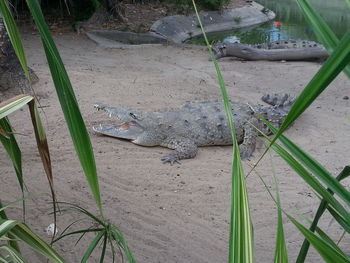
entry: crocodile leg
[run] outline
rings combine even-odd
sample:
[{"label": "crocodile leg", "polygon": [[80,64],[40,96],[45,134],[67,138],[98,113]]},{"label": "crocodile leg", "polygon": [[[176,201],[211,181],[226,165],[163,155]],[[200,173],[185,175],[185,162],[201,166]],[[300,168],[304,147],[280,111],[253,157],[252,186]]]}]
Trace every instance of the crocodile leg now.
[{"label": "crocodile leg", "polygon": [[256,139],[258,135],[256,130],[253,126],[252,124],[248,123],[244,125],[244,137],[243,142],[239,145],[240,153],[242,159],[246,159],[251,156],[256,146]]},{"label": "crocodile leg", "polygon": [[179,163],[179,160],[184,159],[194,158],[196,156],[198,149],[197,145],[190,139],[182,137],[175,137],[171,138],[168,138],[163,142],[159,145],[167,148],[174,149],[171,153],[162,157],[161,160],[164,163],[170,163],[171,165],[175,163],[175,162]]}]

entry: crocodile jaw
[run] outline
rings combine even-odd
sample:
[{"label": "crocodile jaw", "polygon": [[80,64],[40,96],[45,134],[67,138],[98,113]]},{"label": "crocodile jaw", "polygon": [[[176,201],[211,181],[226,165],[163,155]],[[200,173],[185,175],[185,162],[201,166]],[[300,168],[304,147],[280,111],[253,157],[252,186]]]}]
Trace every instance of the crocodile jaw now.
[{"label": "crocodile jaw", "polygon": [[94,126],[93,129],[97,133],[117,138],[125,139],[130,140],[136,140],[144,131],[140,126],[134,123],[130,122],[125,122],[125,123],[118,125],[102,125]]}]

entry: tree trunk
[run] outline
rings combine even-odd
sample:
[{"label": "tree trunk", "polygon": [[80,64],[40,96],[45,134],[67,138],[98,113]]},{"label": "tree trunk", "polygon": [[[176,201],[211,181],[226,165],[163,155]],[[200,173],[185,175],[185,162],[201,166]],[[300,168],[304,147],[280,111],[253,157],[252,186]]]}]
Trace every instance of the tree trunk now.
[{"label": "tree trunk", "polygon": [[[15,53],[8,36],[2,17],[0,17],[0,90],[3,91],[9,89],[14,89],[24,93],[30,92],[30,87],[29,82],[26,78],[23,70]],[[34,72],[30,68],[30,72],[31,80],[32,84],[38,81],[38,78]]]}]

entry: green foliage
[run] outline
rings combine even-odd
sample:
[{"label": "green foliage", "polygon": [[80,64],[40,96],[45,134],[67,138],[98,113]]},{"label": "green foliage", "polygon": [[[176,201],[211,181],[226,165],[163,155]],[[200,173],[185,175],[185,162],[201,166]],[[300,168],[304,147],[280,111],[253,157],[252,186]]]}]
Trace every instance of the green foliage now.
[{"label": "green foliage", "polygon": [[79,239],[77,240],[76,244],[78,244],[82,237],[87,233],[94,233],[97,235],[95,237],[89,245],[86,251],[83,256],[82,262],[87,262],[91,255],[101,242],[102,248],[100,259],[102,263],[107,249],[107,244],[111,251],[114,259],[116,251],[116,247],[120,247],[123,251],[129,263],[137,263],[133,256],[127,244],[123,235],[117,227],[111,223],[100,219],[87,210],[79,206],[72,204],[63,202],[59,202],[60,206],[64,212],[77,212],[93,222],[91,227],[85,229],[81,229],[65,233],[69,230],[77,223],[82,221],[81,219],[75,221],[68,226],[64,230],[59,237],[52,242],[56,242],[63,238],[69,236],[80,235]]},{"label": "green foliage", "polygon": [[194,0],[193,0],[193,4],[199,24],[203,33],[212,61],[213,61],[218,78],[220,90],[222,95],[226,114],[230,128],[233,145],[232,170],[231,179],[232,184],[231,191],[231,202],[230,225],[229,250],[228,262],[231,263],[242,263],[240,262],[250,263],[254,262],[254,255],[253,228],[250,213],[248,196],[243,168],[238,143],[236,136],[234,121],[228,94],[225,85],[220,68],[209,43],[199,16]]},{"label": "green foliage", "polygon": [[37,0],[27,0],[28,7],[31,13],[39,31],[53,80],[56,90],[65,118],[74,145],[91,190],[101,214],[102,214],[102,209],[100,193],[95,161],[90,138],[83,119],[69,78],[56,46],[48,29]]},{"label": "green foliage", "polygon": [[[308,244],[312,244],[326,262],[350,262],[350,259],[327,234],[316,226],[326,208],[333,217],[345,231],[350,231],[350,214],[347,208],[350,204],[350,192],[338,182],[350,173],[349,167],[345,168],[341,175],[336,179],[312,157],[291,141],[282,135],[289,125],[300,116],[317,97],[336,77],[348,64],[350,60],[350,32],[339,42],[328,27],[311,7],[306,0],[297,0],[305,15],[316,30],[320,39],[324,40],[325,45],[331,54],[329,58],[299,96],[279,130],[275,129],[270,123],[264,121],[276,135],[274,139],[270,140],[270,145],[286,162],[323,200],[315,218],[309,230],[285,212],[289,219],[306,238],[297,263],[304,262],[308,249]],[[232,134],[233,142],[232,191],[229,254],[228,262],[252,262],[253,249],[252,242],[253,238],[248,206],[246,189],[242,165],[239,157],[237,141]],[[282,220],[282,209],[280,203],[279,192],[277,186],[277,200],[272,197],[276,203],[278,210],[278,220],[275,256],[275,262],[288,262]],[[215,66],[230,126],[231,133],[235,133],[231,109],[228,102],[228,98],[219,67],[214,57],[197,13],[198,19],[212,59]],[[277,138],[283,143],[286,149],[276,143]],[[337,199],[340,198],[345,202],[345,206]],[[267,12],[263,8],[262,12]],[[196,8],[193,0],[194,9]]]},{"label": "green foliage", "polygon": [[[310,4],[307,0],[296,0],[300,8],[311,27],[312,27],[315,34],[319,41],[325,46],[329,53],[333,52],[339,42],[338,38],[323,19],[317,12]],[[344,70],[350,79],[350,64],[348,60],[348,66]],[[350,0],[348,0],[349,4]],[[349,6],[350,8],[350,3]]]},{"label": "green foliage", "polygon": [[[309,230],[313,232],[317,229],[317,224],[327,208],[327,202],[324,200],[322,200],[317,211],[310,227]],[[305,261],[306,255],[307,255],[310,243],[307,239],[305,239],[301,247],[299,254],[297,258],[296,263],[301,263]],[[342,171],[337,177],[336,180],[340,181],[350,176],[350,166],[346,166]],[[333,195],[333,191],[328,188],[327,190]]]},{"label": "green foliage", "polygon": [[[46,24],[37,0],[26,0],[27,4],[39,31],[43,44],[48,63],[55,86],[70,133],[78,156],[100,213],[98,217],[93,215],[82,208],[77,209],[80,213],[85,214],[100,222],[104,230],[98,234],[90,244],[82,262],[86,262],[89,257],[103,236],[104,243],[101,256],[102,263],[105,255],[107,240],[113,248],[112,243],[117,245],[123,251],[129,262],[136,263],[121,232],[114,225],[104,222],[102,210],[101,200],[95,161],[89,136],[80,112],[75,95],[66,71],[55,44]],[[7,118],[8,115],[28,104],[35,133],[38,148],[44,168],[48,178],[53,199],[54,213],[55,216],[55,200],[53,186],[53,176],[51,168],[51,161],[45,133],[34,98],[28,95],[20,95],[4,102],[0,103],[0,139],[13,163],[22,191],[24,183],[21,167],[21,153],[18,147]],[[7,245],[0,245],[0,251],[5,251],[5,255],[0,252],[0,262],[23,262],[21,255],[16,242],[18,240],[25,243],[54,262],[64,262],[61,256],[56,253],[51,247],[37,236],[24,224],[18,221],[10,220],[6,217],[5,210],[0,208],[0,240],[8,240]],[[15,24],[11,13],[5,0],[0,0],[0,8],[6,27],[9,32],[11,42],[18,56],[22,57],[21,62],[22,66],[26,68],[26,63],[22,44]]]},{"label": "green foliage", "polygon": [[[19,240],[46,257],[56,263],[61,263],[66,262],[53,248],[34,233],[24,224],[20,222],[8,219],[6,215],[4,210],[0,210],[0,240],[7,240],[7,245],[0,245],[0,259],[4,257],[4,262],[26,262],[23,258],[20,251],[16,241]],[[3,208],[0,201],[0,209]]]},{"label": "green foliage", "polygon": [[233,18],[234,22],[236,22],[238,25],[241,21],[241,17],[239,16]]},{"label": "green foliage", "polygon": [[281,208],[280,193],[278,184],[277,180],[274,169],[273,171],[272,171],[276,187],[276,195],[277,215],[277,228],[276,241],[275,250],[274,263],[288,263],[288,257],[285,239],[285,236],[283,226],[282,210]]}]

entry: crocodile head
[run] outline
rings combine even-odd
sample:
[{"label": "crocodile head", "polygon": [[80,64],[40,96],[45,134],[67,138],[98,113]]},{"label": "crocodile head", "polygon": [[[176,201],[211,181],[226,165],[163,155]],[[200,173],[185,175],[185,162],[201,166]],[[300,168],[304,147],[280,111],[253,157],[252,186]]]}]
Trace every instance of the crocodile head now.
[{"label": "crocodile head", "polygon": [[[226,55],[226,44],[224,43],[220,42],[218,43],[213,46],[212,45],[212,49],[213,55],[214,55],[216,59],[218,59],[222,57],[225,57]],[[211,57],[209,60],[211,61]]]},{"label": "crocodile head", "polygon": [[101,104],[96,104],[93,106],[99,110],[105,110],[109,117],[113,117],[121,121],[121,124],[105,125],[101,124],[93,127],[93,130],[98,133],[112,137],[129,140],[136,144],[147,146],[152,146],[159,145],[161,139],[161,133],[157,133],[157,120],[155,116],[137,111],[124,108],[114,108]]}]

